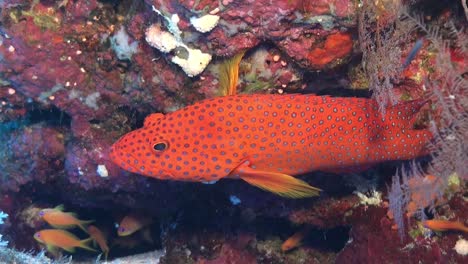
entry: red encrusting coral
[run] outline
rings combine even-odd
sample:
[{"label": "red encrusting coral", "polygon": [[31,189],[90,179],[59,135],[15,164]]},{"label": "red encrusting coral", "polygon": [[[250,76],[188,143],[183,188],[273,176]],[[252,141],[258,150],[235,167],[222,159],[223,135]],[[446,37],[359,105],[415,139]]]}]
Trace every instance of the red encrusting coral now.
[{"label": "red encrusting coral", "polygon": [[307,58],[310,62],[310,63],[316,67],[322,67],[324,66],[345,58],[350,55],[353,47],[353,42],[350,33],[341,33],[339,32],[334,34],[329,35],[324,42],[322,47],[315,47],[308,53]]}]

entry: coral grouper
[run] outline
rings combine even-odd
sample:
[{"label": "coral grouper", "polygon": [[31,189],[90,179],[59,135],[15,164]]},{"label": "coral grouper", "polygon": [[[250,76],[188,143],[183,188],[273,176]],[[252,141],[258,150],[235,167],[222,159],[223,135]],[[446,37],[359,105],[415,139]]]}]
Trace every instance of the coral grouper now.
[{"label": "coral grouper", "polygon": [[165,115],[157,113],[147,117],[143,127],[125,135],[112,146],[111,159],[125,170],[160,179],[208,182],[226,178],[240,178],[251,184],[282,196],[295,198],[313,196],[318,194],[320,190],[309,185],[305,182],[290,176],[317,170],[332,172],[339,172],[347,169],[368,167],[379,162],[393,160],[408,160],[427,153],[424,145],[432,138],[429,130],[413,130],[413,117],[425,102],[419,100],[401,103],[388,109],[383,117],[375,100],[358,98],[344,98],[309,95],[236,95],[204,100],[182,109]]}]

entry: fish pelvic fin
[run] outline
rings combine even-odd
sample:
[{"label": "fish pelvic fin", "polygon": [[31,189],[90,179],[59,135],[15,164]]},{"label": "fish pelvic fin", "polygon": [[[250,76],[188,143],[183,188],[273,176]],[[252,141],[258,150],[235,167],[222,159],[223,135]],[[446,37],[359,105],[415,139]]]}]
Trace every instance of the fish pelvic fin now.
[{"label": "fish pelvic fin", "polygon": [[75,248],[73,247],[64,247],[63,249],[68,252],[71,253],[75,253]]},{"label": "fish pelvic fin", "polygon": [[229,95],[235,95],[237,92],[237,87],[239,71],[239,65],[241,60],[245,53],[245,51],[242,51],[230,58],[225,60],[219,67],[219,81],[220,85],[219,89],[220,95],[224,96]]},{"label": "fish pelvic fin", "polygon": [[318,196],[321,190],[321,189],[311,186],[307,183],[292,176],[285,174],[274,172],[256,170],[249,167],[249,162],[247,161],[242,164],[232,172],[235,175],[239,175],[239,177],[250,184],[283,197],[290,198],[302,198]]},{"label": "fish pelvic fin", "polygon": [[59,252],[57,247],[49,244],[46,244],[46,248],[48,252],[52,254],[52,255],[56,257],[59,256]]},{"label": "fish pelvic fin", "polygon": [[89,246],[90,243],[92,243],[93,239],[90,237],[86,239],[80,241],[80,243],[79,247],[84,249],[87,250],[94,252],[96,252],[98,251],[94,249]]}]

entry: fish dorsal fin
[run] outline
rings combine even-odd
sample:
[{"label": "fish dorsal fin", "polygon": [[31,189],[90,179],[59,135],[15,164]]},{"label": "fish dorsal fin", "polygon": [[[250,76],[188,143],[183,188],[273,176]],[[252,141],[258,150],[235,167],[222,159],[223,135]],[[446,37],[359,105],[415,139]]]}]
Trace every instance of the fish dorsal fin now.
[{"label": "fish dorsal fin", "polygon": [[219,81],[220,85],[219,90],[221,96],[231,95],[235,95],[237,92],[237,87],[239,71],[239,65],[241,60],[245,53],[245,51],[242,51],[230,58],[225,60],[219,67]]},{"label": "fish dorsal fin", "polygon": [[150,126],[150,125],[155,123],[161,119],[164,118],[164,114],[160,113],[152,113],[145,118],[144,123],[144,127]]},{"label": "fish dorsal fin", "polygon": [[274,193],[280,196],[290,198],[303,198],[317,196],[321,190],[311,186],[307,183],[292,176],[276,172],[262,171],[251,168],[249,161],[245,161],[235,169],[231,174],[234,175],[238,175],[242,179],[249,183],[260,188]]},{"label": "fish dorsal fin", "polygon": [[55,210],[63,212],[64,210],[64,206],[65,205],[61,204],[57,206],[53,209]]}]

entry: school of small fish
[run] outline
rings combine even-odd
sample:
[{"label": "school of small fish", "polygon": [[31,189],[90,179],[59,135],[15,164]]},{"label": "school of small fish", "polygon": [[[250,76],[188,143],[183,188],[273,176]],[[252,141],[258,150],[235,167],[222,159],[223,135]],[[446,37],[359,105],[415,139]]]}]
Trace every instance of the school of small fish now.
[{"label": "school of small fish", "polygon": [[44,229],[37,232],[33,236],[36,241],[45,245],[48,251],[57,256],[59,248],[72,253],[77,247],[92,251],[97,251],[87,245],[94,239],[91,237],[81,240],[73,234],[61,229],[70,229],[76,227],[78,227],[87,233],[86,225],[94,221],[91,220],[87,221],[78,219],[74,213],[64,212],[64,205],[60,205],[54,208],[46,208],[39,211],[39,217],[53,227],[58,229]]},{"label": "school of small fish", "polygon": [[[96,250],[88,245],[92,241],[95,248],[98,245],[104,255],[104,259],[107,260],[110,249],[108,242],[110,236],[109,232],[104,232],[95,225],[88,225],[95,220],[81,220],[77,218],[76,214],[69,212],[64,212],[64,206],[60,205],[53,208],[47,208],[40,210],[38,214],[41,219],[56,229],[44,229],[36,232],[33,236],[35,240],[44,245],[50,253],[57,257],[59,256],[59,248],[71,253],[75,252],[75,248],[80,248],[95,252]],[[112,239],[112,246],[116,246],[121,248],[133,248],[139,245],[143,242],[153,244],[153,240],[150,227],[154,220],[150,216],[134,212],[130,212],[122,218],[115,233],[118,237]],[[70,229],[78,227],[90,236],[85,239],[80,239],[74,234],[63,229]],[[132,235],[139,232],[139,236]]]}]

